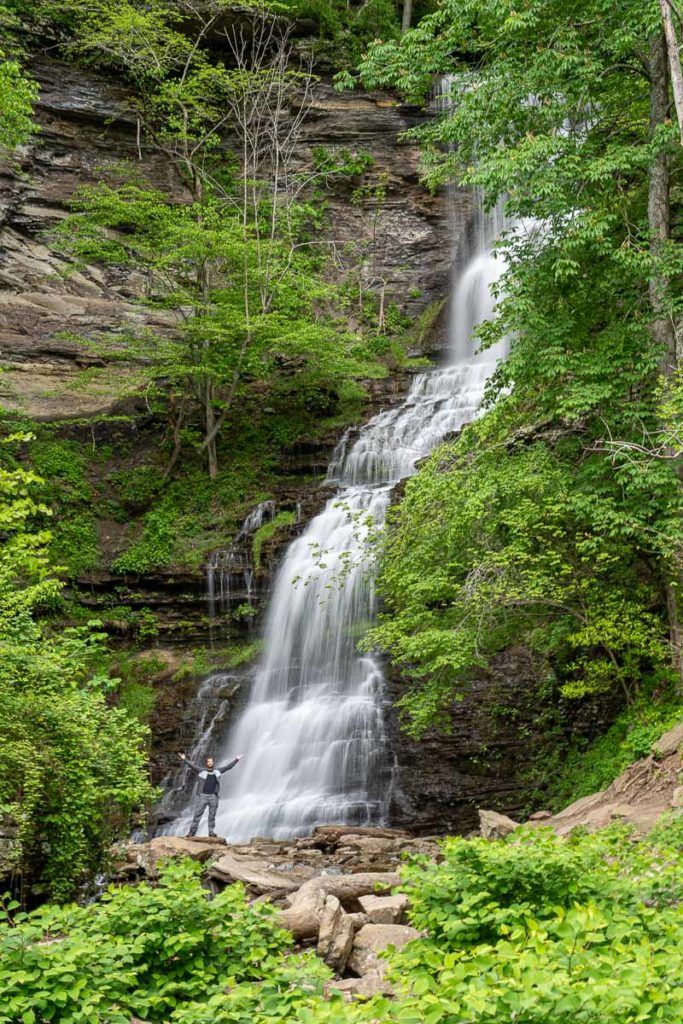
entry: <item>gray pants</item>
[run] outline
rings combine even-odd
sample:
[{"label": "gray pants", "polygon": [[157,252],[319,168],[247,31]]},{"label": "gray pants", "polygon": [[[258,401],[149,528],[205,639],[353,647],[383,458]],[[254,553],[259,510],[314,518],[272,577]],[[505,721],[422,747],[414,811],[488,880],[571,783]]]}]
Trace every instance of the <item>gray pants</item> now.
[{"label": "gray pants", "polygon": [[209,833],[215,833],[215,822],[219,799],[217,794],[212,794],[208,795],[200,795],[197,799],[193,816],[188,833],[189,837],[196,835],[200,820],[206,808],[208,808],[208,817]]}]

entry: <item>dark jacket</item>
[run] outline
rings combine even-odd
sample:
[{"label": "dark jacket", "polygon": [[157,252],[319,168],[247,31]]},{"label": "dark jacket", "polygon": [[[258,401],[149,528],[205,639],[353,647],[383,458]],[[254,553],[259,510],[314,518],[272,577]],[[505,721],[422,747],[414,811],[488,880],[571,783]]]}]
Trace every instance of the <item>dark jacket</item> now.
[{"label": "dark jacket", "polygon": [[238,763],[238,759],[236,758],[230,762],[210,771],[185,759],[185,764],[198,776],[197,795],[219,795],[220,787],[220,778],[222,774],[230,770]]}]

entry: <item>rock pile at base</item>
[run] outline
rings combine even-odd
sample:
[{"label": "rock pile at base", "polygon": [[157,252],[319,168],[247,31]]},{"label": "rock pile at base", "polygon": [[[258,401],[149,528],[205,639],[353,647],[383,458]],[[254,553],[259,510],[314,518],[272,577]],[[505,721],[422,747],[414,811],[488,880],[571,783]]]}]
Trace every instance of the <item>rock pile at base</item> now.
[{"label": "rock pile at base", "polygon": [[405,894],[392,892],[400,883],[398,867],[406,854],[421,854],[435,860],[441,859],[437,837],[417,838],[403,830],[371,827],[318,826],[309,837],[284,841],[256,838],[244,845],[228,844],[221,838],[160,836],[147,843],[133,843],[118,849],[114,880],[130,882],[157,876],[161,859],[190,856],[204,865],[203,875],[206,885],[216,891],[228,884],[242,882],[251,900],[267,900],[279,908],[281,922],[297,942],[312,945],[338,976],[327,988],[339,990],[346,998],[367,997],[377,992],[392,993],[385,976],[385,963],[378,954],[389,946],[401,947],[420,933],[404,923],[409,900]]}]

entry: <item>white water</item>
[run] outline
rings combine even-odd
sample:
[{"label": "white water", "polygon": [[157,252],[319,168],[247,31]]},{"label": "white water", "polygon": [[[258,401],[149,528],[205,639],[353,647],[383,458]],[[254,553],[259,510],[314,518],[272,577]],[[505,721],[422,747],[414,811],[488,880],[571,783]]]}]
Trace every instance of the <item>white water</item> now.
[{"label": "white water", "polygon": [[[471,337],[474,326],[494,313],[491,287],[503,271],[503,260],[492,253],[492,242],[506,226],[500,209],[485,214],[480,208],[470,252],[454,282],[448,365],[417,376],[403,405],[375,416],[353,443],[340,443],[329,470],[328,481],[337,491],[300,537],[290,544],[273,585],[264,630],[265,649],[247,705],[217,757],[219,763],[241,752],[245,759],[225,779],[217,823],[219,833],[236,842],[258,835],[282,838],[307,832],[314,825],[329,822],[356,824],[382,822],[388,808],[392,779],[384,724],[382,663],[375,657],[359,653],[355,642],[375,613],[372,575],[365,549],[368,529],[382,525],[393,485],[414,472],[416,462],[477,414],[487,380],[503,353],[492,349],[478,354]],[[175,825],[180,832],[188,819],[185,814]]]}]

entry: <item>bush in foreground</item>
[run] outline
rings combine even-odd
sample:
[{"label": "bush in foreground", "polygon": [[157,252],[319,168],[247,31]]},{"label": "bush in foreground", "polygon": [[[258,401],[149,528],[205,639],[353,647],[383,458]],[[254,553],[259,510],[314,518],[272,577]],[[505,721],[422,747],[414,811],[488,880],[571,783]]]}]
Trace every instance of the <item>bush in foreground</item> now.
[{"label": "bush in foreground", "polygon": [[110,890],[99,903],[86,907],[46,908],[0,927],[0,1024],[129,1024],[132,1016],[157,1024],[362,1024],[379,1021],[403,1024],[634,1024],[683,1020],[683,993],[678,980],[683,969],[683,816],[663,824],[645,840],[637,841],[621,826],[596,834],[559,839],[548,830],[523,830],[504,841],[446,839],[442,864],[417,859],[404,867],[404,880],[411,899],[411,922],[429,935],[390,955],[390,975],[398,996],[348,1005],[322,997],[329,970],[312,954],[290,955],[291,937],[279,928],[271,906],[246,903],[241,886],[230,887],[214,898],[202,888],[197,865],[170,863],[158,883]]}]

